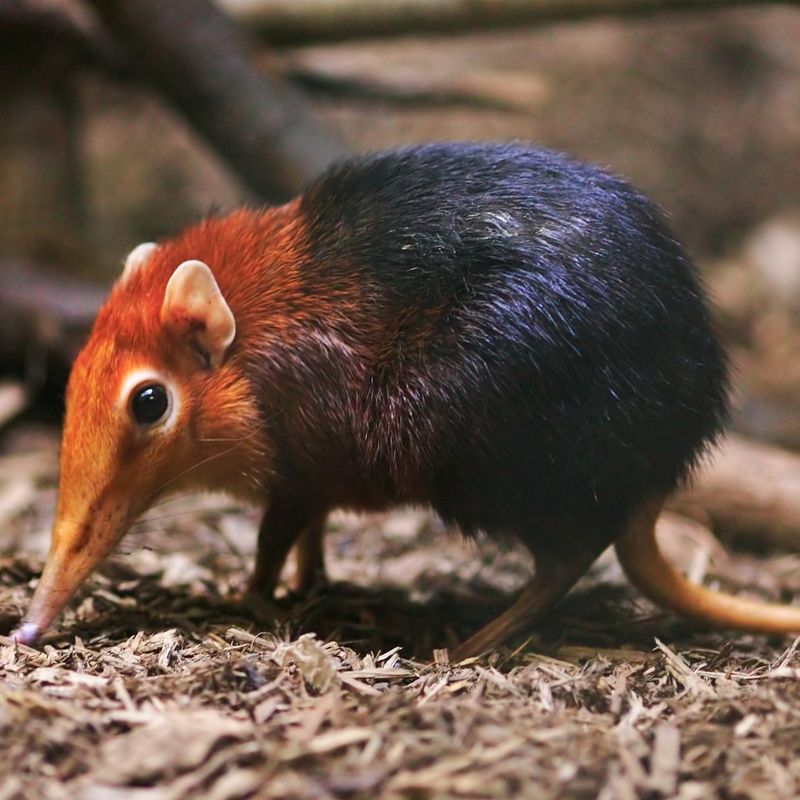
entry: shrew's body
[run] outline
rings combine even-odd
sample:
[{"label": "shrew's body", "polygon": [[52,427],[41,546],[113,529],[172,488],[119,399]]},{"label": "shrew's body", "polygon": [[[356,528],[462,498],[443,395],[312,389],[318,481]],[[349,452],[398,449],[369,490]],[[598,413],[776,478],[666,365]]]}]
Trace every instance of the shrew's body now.
[{"label": "shrew's body", "polygon": [[166,491],[193,486],[225,489],[266,504],[252,589],[271,593],[290,548],[297,543],[301,589],[322,569],[320,540],[326,513],[334,508],[379,509],[398,503],[428,504],[466,533],[519,539],[537,556],[537,574],[511,609],[462,646],[462,655],[493,646],[538,615],[569,588],[605,546],[616,540],[625,570],[653,597],[705,622],[784,630],[800,628],[800,612],[723,598],[685,583],[652,547],[652,527],[662,503],[721,430],[727,412],[725,363],[692,267],[650,203],[618,178],[550,152],[515,146],[451,144],[423,146],[360,158],[333,168],[300,197],[284,207],[208,219],[168,242],[135,250],[75,366],[69,387],[59,507],[49,564],[19,637],[30,641],[50,621],[85,575],[113,546],[135,516]]}]

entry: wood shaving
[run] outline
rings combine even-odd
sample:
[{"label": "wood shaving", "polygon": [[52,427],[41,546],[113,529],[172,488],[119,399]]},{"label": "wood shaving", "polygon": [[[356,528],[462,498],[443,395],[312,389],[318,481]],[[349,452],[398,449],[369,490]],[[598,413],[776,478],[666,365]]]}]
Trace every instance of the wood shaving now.
[{"label": "wood shaving", "polygon": [[[787,798],[800,796],[800,762],[796,732],[800,727],[800,642],[699,632],[648,605],[624,582],[608,556],[536,630],[485,658],[451,664],[446,649],[502,608],[530,566],[527,558],[481,543],[479,557],[436,523],[406,513],[383,535],[389,514],[369,518],[337,517],[326,544],[335,581],[299,603],[279,602],[273,622],[256,618],[234,598],[244,588],[255,539],[255,521],[250,513],[183,500],[164,528],[153,530],[95,575],[38,648],[23,647],[0,635],[0,800],[128,800],[346,798],[350,800],[422,798],[632,798]],[[19,510],[0,537],[0,618],[8,631],[30,599],[42,561],[39,546],[28,552],[18,542],[36,542],[44,520],[37,510],[51,502],[52,480],[33,462],[4,474],[0,457],[0,493],[12,481],[26,481],[34,495],[34,511]],[[704,562],[710,580],[758,568],[770,576],[759,591],[786,602],[795,590],[800,558],[760,559],[736,554]],[[416,566],[404,586],[394,582],[392,569],[369,569],[412,553]]]}]

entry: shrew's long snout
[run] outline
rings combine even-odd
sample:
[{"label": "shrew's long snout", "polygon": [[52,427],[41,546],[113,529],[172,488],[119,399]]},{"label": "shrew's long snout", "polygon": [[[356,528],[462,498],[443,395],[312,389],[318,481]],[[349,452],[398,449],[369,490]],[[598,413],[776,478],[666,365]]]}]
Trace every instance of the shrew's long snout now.
[{"label": "shrew's long snout", "polygon": [[27,612],[19,625],[11,634],[11,638],[23,644],[29,645],[34,643],[60,613],[85,579],[108,554],[122,535],[115,526],[95,526],[91,520],[74,523],[57,520],[54,526],[51,545],[45,567]]}]

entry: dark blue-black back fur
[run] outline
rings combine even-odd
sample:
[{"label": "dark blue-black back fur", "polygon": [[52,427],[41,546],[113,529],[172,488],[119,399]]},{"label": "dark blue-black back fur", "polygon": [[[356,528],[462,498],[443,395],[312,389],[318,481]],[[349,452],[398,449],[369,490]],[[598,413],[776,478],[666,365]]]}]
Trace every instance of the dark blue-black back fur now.
[{"label": "dark blue-black back fur", "polygon": [[358,158],[333,168],[311,187],[302,202],[312,241],[304,272],[309,288],[363,286],[370,307],[340,334],[354,340],[369,338],[367,351],[376,354],[353,400],[352,443],[364,481],[384,482],[399,500],[426,501],[467,529],[532,536],[532,526],[571,517],[610,531],[647,497],[675,489],[722,427],[727,415],[726,366],[695,271],[652,203],[620,179],[552,152],[516,145],[432,144]]}]

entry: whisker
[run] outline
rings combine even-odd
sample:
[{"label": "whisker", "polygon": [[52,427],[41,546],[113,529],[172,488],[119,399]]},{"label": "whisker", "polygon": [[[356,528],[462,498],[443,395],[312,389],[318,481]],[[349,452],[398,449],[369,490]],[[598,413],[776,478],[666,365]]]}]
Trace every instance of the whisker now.
[{"label": "whisker", "polygon": [[[243,442],[248,441],[257,435],[255,430],[253,432],[243,437],[227,439],[222,438],[218,441],[230,441],[234,443],[231,447],[209,456],[199,461],[172,478],[163,485],[159,491],[159,495],[166,488],[182,478],[192,471],[218,458],[224,457],[232,452]],[[212,438],[198,440],[201,441],[216,441]]]},{"label": "whisker", "polygon": [[246,441],[253,437],[256,434],[250,434],[245,437],[232,438],[222,437],[217,437],[201,438],[197,439],[198,442],[207,443],[232,442],[241,442]]},{"label": "whisker", "polygon": [[146,504],[146,509],[142,514],[142,519],[149,512],[173,504],[182,503],[193,497],[199,497],[206,493],[202,490],[190,490],[183,493],[171,494],[160,497],[156,495],[149,504]]},{"label": "whisker", "polygon": [[234,504],[226,504],[215,507],[188,508],[155,516],[144,516],[133,523],[130,528],[130,531],[143,524],[148,524],[161,521],[168,519],[173,519],[188,514],[193,514],[197,515],[206,514],[218,514],[226,512],[234,512],[238,507]]},{"label": "whisker", "polygon": [[242,440],[238,440],[234,445],[219,452],[211,455],[197,462],[169,480],[160,488],[159,493],[163,492],[166,488],[181,479],[194,470],[218,458],[224,457],[234,451],[239,445]]},{"label": "whisker", "polygon": [[[257,435],[258,431],[254,430],[240,437],[204,437],[196,439],[199,442],[243,442],[251,440]],[[267,422],[274,418],[275,414],[266,420]]]},{"label": "whisker", "polygon": [[[230,442],[231,446],[199,460],[168,480],[149,498],[149,502],[144,503],[145,508],[150,511],[163,507],[179,499],[165,492],[168,488],[195,470],[217,459],[225,457],[235,450],[242,443],[248,441],[256,436],[258,432],[254,431],[242,437],[208,437],[197,440],[202,443],[225,443]],[[149,521],[156,521],[186,513],[196,513],[199,509],[185,509],[157,517],[148,518],[144,516],[130,524],[129,530]],[[69,515],[64,515],[60,521],[64,523],[78,525],[85,520]],[[282,409],[279,409],[273,414],[264,421],[268,422],[282,413]],[[232,510],[234,506],[225,505],[220,507],[218,511]],[[275,474],[274,470],[264,467],[263,471],[269,474]],[[251,476],[256,486],[260,486],[260,482],[255,476]],[[201,509],[214,511],[218,509]]]}]

